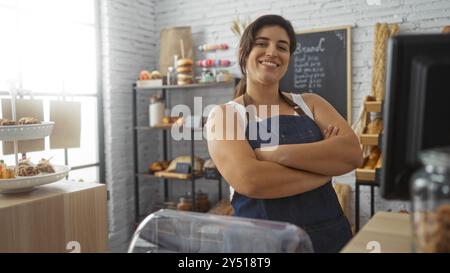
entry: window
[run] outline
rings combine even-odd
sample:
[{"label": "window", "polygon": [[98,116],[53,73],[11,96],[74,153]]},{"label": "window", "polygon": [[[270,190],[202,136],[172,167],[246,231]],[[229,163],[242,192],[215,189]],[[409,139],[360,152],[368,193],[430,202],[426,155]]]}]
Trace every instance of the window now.
[{"label": "window", "polygon": [[[48,105],[50,100],[61,99],[81,102],[81,133],[80,148],[50,150],[47,137],[45,151],[27,153],[27,157],[31,157],[33,162],[37,162],[41,157],[46,158],[52,157],[51,162],[55,164],[67,164],[75,170],[69,174],[69,178],[103,181],[103,149],[101,140],[103,136],[101,121],[102,117],[101,104],[101,94],[99,89],[98,74],[99,59],[97,53],[99,46],[97,36],[98,26],[96,22],[97,0],[0,0],[0,84],[0,98],[8,98],[11,88],[16,88],[23,94],[31,93],[34,98],[44,99],[45,118],[49,118]],[[9,164],[14,164],[14,155],[6,155],[1,157]]]}]

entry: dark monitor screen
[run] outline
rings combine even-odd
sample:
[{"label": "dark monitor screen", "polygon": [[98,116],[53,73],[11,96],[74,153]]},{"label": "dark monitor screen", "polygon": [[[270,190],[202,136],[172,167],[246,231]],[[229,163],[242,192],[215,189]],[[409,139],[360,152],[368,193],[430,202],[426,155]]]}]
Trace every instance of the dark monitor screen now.
[{"label": "dark monitor screen", "polygon": [[409,186],[412,173],[417,170],[420,165],[418,157],[421,150],[436,147],[450,145],[450,34],[422,34],[420,35],[400,35],[389,40],[386,94],[383,111],[384,131],[382,138],[382,147],[383,165],[380,176],[381,196],[386,199],[395,200],[410,200]]}]

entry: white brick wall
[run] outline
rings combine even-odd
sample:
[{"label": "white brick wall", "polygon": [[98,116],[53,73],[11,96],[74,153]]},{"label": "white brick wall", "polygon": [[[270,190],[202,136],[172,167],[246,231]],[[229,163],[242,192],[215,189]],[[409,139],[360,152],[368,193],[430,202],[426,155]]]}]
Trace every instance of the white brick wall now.
[{"label": "white brick wall", "polygon": [[[122,0],[101,0],[103,50],[105,138],[108,188],[111,194],[110,213],[111,247],[113,251],[123,251],[133,230],[133,188],[132,139],[131,86],[140,69],[156,69],[159,58],[159,33],[162,28],[188,25],[192,27],[193,38],[196,45],[207,43],[229,43],[230,50],[212,58],[227,58],[235,60],[238,40],[230,30],[231,22],[235,17],[254,19],[260,15],[274,13],[282,15],[291,21],[297,31],[315,28],[349,25],[353,27],[352,59],[353,63],[353,111],[355,120],[364,96],[370,93],[371,85],[371,73],[374,24],[378,22],[399,23],[402,32],[433,32],[440,31],[443,25],[450,24],[450,0],[444,0],[381,0],[382,6],[368,6],[365,0],[228,0],[195,0],[190,1],[172,0],[159,1],[149,0],[128,1]],[[172,103],[192,101],[192,95],[208,95],[204,104],[225,102],[231,98],[231,89],[206,91],[194,90],[183,93],[171,93]],[[139,137],[153,141],[140,141],[140,150],[142,154],[139,166],[143,171],[149,161],[160,159],[160,133],[148,133]],[[143,208],[150,211],[154,203],[161,200],[162,183],[143,183],[142,203]],[[364,186],[361,201],[362,224],[368,219],[369,209],[368,190]],[[396,202],[387,202],[376,198],[376,209],[380,210],[404,208],[405,204]],[[147,123],[147,114],[146,110],[147,96],[140,96],[139,101],[140,111],[139,122]],[[174,143],[172,156],[189,153],[188,142]],[[183,194],[185,187],[185,183],[178,183],[170,190],[176,196]],[[198,187],[210,189],[210,194],[216,194],[216,183],[211,184],[205,181],[199,183]],[[352,174],[335,179],[353,185]],[[200,157],[207,155],[204,142],[197,145]],[[237,75],[240,71],[236,65],[231,71]],[[210,196],[214,200],[218,196]]]},{"label": "white brick wall", "polygon": [[[134,179],[132,132],[132,85],[141,69],[155,69],[156,54],[154,49],[156,38],[154,1],[101,0],[101,9],[102,53],[105,133],[106,173],[107,186],[110,193],[109,210],[110,236],[110,248],[112,252],[125,251],[134,228]],[[152,197],[150,192],[147,196]]]}]

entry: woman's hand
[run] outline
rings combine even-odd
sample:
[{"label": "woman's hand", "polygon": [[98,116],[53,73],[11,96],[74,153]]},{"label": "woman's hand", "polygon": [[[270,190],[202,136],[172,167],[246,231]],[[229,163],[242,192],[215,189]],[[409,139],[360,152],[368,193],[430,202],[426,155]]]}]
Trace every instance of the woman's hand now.
[{"label": "woman's hand", "polygon": [[334,136],[337,136],[339,132],[339,128],[330,124],[323,132],[323,136],[325,140],[326,139],[330,138]]},{"label": "woman's hand", "polygon": [[[278,162],[277,158],[275,156],[274,149],[263,149],[259,148],[254,150],[257,159],[261,161],[267,161]],[[323,132],[324,140],[333,137],[337,136],[339,132],[339,128],[335,126],[331,125],[329,125]],[[277,147],[274,148],[277,149]]]}]

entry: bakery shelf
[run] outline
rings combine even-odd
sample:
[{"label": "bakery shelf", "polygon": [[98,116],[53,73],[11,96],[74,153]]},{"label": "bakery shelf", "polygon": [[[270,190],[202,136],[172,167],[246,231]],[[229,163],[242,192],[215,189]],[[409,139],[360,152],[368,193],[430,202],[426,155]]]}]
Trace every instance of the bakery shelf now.
[{"label": "bakery shelf", "polygon": [[[193,120],[194,129],[188,123],[180,126],[183,127],[173,128],[180,125],[164,124],[154,127],[149,127],[147,123],[142,127],[138,122],[138,95],[147,94],[146,92],[161,91],[161,98],[165,103],[165,107],[169,109],[169,96],[171,91],[182,90],[186,92],[191,89],[200,88],[206,92],[212,92],[214,88],[221,87],[234,87],[236,81],[213,83],[203,84],[194,84],[178,86],[179,85],[169,86],[165,85],[152,87],[140,88],[133,84],[133,104],[132,108],[133,118],[133,131],[134,171],[135,175],[134,179],[135,217],[136,223],[139,219],[140,214],[139,187],[140,179],[149,179],[162,180],[164,183],[164,200],[167,201],[170,199],[169,188],[169,181],[174,180],[191,181],[191,194],[195,195],[195,182],[197,178],[201,178],[218,181],[218,188],[219,196],[222,196],[221,191],[222,178],[206,178],[202,175],[193,175],[193,173],[180,176],[172,173],[172,177],[163,176],[161,177],[146,173],[140,173],[143,171],[139,169],[139,153],[138,144],[140,140],[142,132],[146,132],[152,130],[159,130],[162,134],[162,156],[161,160],[168,160],[170,156],[168,149],[170,138],[170,134],[168,131],[172,129],[183,131],[185,133],[190,132],[190,138],[182,138],[190,142],[190,156],[194,161],[195,153],[195,133],[203,131],[204,122],[197,125],[197,121]],[[195,207],[195,198],[192,205]],[[190,172],[193,172],[192,167]]]},{"label": "bakery shelf", "polygon": [[[191,180],[191,175],[189,174],[174,174],[171,176],[149,174],[147,173],[137,173],[136,176],[149,179],[156,179],[154,180],[163,179],[184,180]],[[196,179],[204,177],[201,175],[195,175],[195,177]]]},{"label": "bakery shelf", "polygon": [[44,138],[51,135],[54,126],[54,122],[43,122],[39,124],[18,125],[4,126],[0,126],[0,141],[26,140],[39,139]]},{"label": "bakery shelf", "polygon": [[[139,173],[135,175],[138,177],[149,179],[153,179],[157,180],[162,179],[184,180],[191,180],[191,176],[189,175],[188,175],[185,177],[180,177],[182,176],[177,177],[159,176],[153,174],[143,173]],[[202,175],[196,175],[195,178],[198,179],[203,178],[201,179],[212,180],[217,180],[221,178],[207,178]]]},{"label": "bakery shelf", "polygon": [[165,85],[159,86],[147,87],[143,88],[137,87],[135,88],[139,91],[152,90],[159,90],[164,89],[169,90],[180,89],[178,90],[185,89],[197,88],[210,87],[218,87],[223,86],[225,87],[234,85],[234,81],[227,81],[229,82],[224,82],[204,83],[200,83],[184,85]]},{"label": "bakery shelf", "polygon": [[366,101],[365,100],[364,105],[366,112],[381,112],[382,110],[382,101]]},{"label": "bakery shelf", "polygon": [[368,181],[375,181],[375,173],[376,173],[375,169],[369,169],[357,168],[355,172],[356,178],[357,180]]},{"label": "bakery shelf", "polygon": [[32,191],[35,187],[56,182],[65,178],[70,170],[71,169],[69,166],[59,165],[53,165],[56,173],[40,174],[33,176],[27,176],[17,177],[10,179],[0,179],[0,193],[12,193],[27,192]]},{"label": "bakery shelf", "polygon": [[151,127],[149,126],[136,126],[135,129],[138,130],[142,131],[151,130],[156,130],[160,129],[165,130],[169,130],[171,129],[173,124],[159,124]]},{"label": "bakery shelf", "polygon": [[361,144],[366,145],[378,145],[379,143],[379,135],[377,134],[361,134],[360,136],[360,140]]},{"label": "bakery shelf", "polygon": [[[161,125],[151,126],[153,127],[145,126],[136,126],[135,129],[139,131],[159,130],[171,130],[174,125],[172,124],[159,124]],[[194,128],[194,131],[201,131],[204,129],[202,128]],[[183,126],[182,130],[192,130],[192,128],[184,127]],[[177,126],[176,124],[175,126]],[[178,128],[177,129],[178,131]]]}]

